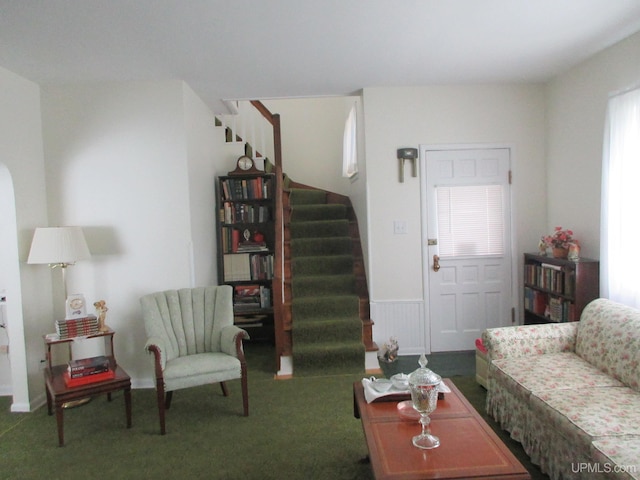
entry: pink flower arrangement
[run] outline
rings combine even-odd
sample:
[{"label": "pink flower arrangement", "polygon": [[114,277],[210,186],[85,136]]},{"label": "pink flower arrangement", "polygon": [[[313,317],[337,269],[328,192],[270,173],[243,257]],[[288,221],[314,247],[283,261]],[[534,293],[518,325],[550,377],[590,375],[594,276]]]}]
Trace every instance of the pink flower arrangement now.
[{"label": "pink flower arrangement", "polygon": [[573,231],[568,229],[564,230],[560,227],[555,227],[555,231],[552,235],[542,236],[541,239],[542,242],[549,247],[554,248],[559,248],[568,249],[571,243],[576,243],[578,242],[572,238]]}]

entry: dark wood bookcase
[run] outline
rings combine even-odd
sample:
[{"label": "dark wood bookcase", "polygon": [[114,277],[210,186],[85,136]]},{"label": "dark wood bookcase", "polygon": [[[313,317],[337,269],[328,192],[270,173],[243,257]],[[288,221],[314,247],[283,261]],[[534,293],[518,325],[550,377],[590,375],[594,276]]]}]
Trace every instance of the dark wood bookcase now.
[{"label": "dark wood bookcase", "polygon": [[524,253],[524,290],[523,299],[525,324],[532,324],[556,322],[579,321],[582,311],[588,303],[599,296],[599,261],[585,258],[575,261],[534,254]]},{"label": "dark wood bookcase", "polygon": [[272,284],[274,268],[275,230],[274,226],[275,210],[275,179],[274,174],[260,174],[219,176],[216,184],[218,281],[220,285],[226,284],[233,288],[234,314],[234,323],[247,331],[253,340],[272,340],[274,335],[274,317]]}]

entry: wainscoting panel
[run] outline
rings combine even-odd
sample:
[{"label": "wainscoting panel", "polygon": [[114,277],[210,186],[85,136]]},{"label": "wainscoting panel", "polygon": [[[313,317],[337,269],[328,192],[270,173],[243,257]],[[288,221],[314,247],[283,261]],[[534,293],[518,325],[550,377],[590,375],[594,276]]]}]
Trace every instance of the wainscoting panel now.
[{"label": "wainscoting panel", "polygon": [[427,337],[428,330],[424,313],[424,301],[394,301],[370,302],[371,318],[374,322],[373,333],[373,339],[380,348],[392,337],[396,337],[399,345],[399,355],[414,355],[422,353],[430,353],[430,343]]}]

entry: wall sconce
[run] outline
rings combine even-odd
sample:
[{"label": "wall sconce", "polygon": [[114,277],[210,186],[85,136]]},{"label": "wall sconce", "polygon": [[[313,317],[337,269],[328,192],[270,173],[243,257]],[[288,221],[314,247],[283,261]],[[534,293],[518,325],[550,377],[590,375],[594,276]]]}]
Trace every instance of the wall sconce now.
[{"label": "wall sconce", "polygon": [[404,181],[404,164],[406,160],[412,161],[412,176],[415,177],[417,176],[417,166],[418,150],[415,148],[401,148],[397,150],[397,157],[399,161],[399,180],[402,184]]}]

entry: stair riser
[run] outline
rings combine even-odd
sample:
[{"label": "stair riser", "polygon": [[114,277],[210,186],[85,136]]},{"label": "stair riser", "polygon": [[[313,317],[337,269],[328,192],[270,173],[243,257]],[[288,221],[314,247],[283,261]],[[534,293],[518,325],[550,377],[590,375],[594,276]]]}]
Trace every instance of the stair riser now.
[{"label": "stair riser", "polygon": [[299,342],[310,342],[343,341],[348,340],[359,341],[362,336],[362,325],[359,318],[354,318],[347,321],[343,320],[331,321],[300,321],[295,324],[292,331],[294,343]]},{"label": "stair riser", "polygon": [[352,370],[358,371],[364,369],[363,359],[364,357],[364,346],[361,344],[353,344],[348,346],[343,346],[339,345],[333,348],[306,349],[294,351],[293,358],[294,370],[308,367],[325,371],[331,371],[332,367],[339,366],[343,371]]},{"label": "stair riser", "polygon": [[292,208],[290,220],[291,222],[302,221],[333,220],[344,219],[346,215],[346,208],[341,205],[331,205],[313,206],[303,205]]},{"label": "stair riser", "polygon": [[331,300],[335,297],[317,297],[315,302],[306,302],[302,299],[294,298],[292,302],[292,309],[294,322],[304,318],[323,318],[347,315],[359,315],[359,304],[358,297],[354,296],[345,300]]},{"label": "stair riser", "polygon": [[292,293],[298,298],[306,296],[335,295],[349,293],[356,293],[356,283],[354,275],[305,277],[294,279],[292,285]]},{"label": "stair riser", "polygon": [[330,221],[321,221],[299,222],[295,222],[290,225],[290,239],[303,238],[315,238],[338,237],[348,237],[350,233],[349,230],[349,224],[347,220],[334,220]]},{"label": "stair riser", "polygon": [[343,238],[309,239],[299,239],[291,240],[291,257],[329,255],[346,255],[352,253],[353,248],[350,238],[345,237]]},{"label": "stair riser", "polygon": [[300,189],[292,189],[289,198],[290,205],[322,204],[326,203],[326,193],[323,191]]},{"label": "stair riser", "polygon": [[338,256],[331,258],[316,258],[312,257],[294,258],[291,259],[291,270],[297,275],[304,275],[314,273],[319,275],[338,274],[348,274],[353,272],[353,257],[347,255],[343,256]]}]

